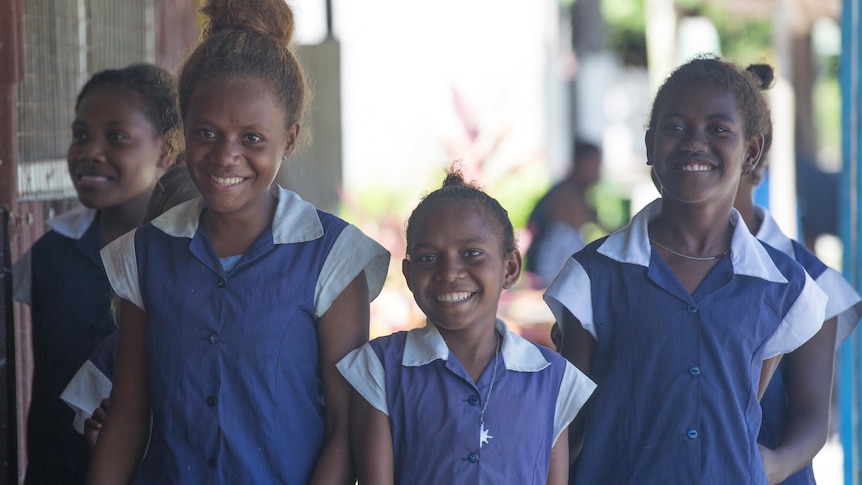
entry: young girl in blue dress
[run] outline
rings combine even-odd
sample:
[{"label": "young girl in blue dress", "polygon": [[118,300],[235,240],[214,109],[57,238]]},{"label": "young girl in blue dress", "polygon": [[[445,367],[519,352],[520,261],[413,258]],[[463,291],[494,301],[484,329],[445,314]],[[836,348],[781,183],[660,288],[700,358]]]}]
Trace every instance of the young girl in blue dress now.
[{"label": "young girl in blue dress", "polygon": [[[829,297],[823,326],[810,340],[782,359],[761,400],[763,419],[759,437],[765,468],[770,483],[815,485],[811,460],[824,445],[828,435],[834,368],[835,351],[856,326],[862,313],[862,298],[839,272],[827,266],[801,244],[785,235],[767,209],[754,203],[754,193],[764,179],[768,161],[766,144],[761,162],[750,172],[742,176],[734,205],[753,234],[762,241],[796,259]],[[767,89],[774,80],[772,68],[767,65],[752,65],[748,69],[756,73],[761,80],[763,89]]]},{"label": "young girl in blue dress", "polygon": [[345,357],[337,366],[358,393],[352,401],[351,423],[354,449],[360,483],[381,484],[501,483],[534,484],[565,484],[568,471],[567,427],[594,389],[593,383],[554,351],[531,343],[512,332],[496,316],[500,294],[518,279],[522,267],[508,215],[498,202],[477,188],[464,183],[459,172],[449,173],[442,187],[425,197],[409,218],[407,228],[407,255],[401,267],[415,301],[428,318],[425,327],[378,338]]},{"label": "young girl in blue dress", "polygon": [[33,386],[27,424],[27,483],[84,483],[90,458],[90,449],[72,426],[73,412],[59,399],[64,387],[101,341],[116,328],[110,314],[110,286],[98,252],[105,244],[142,223],[146,205],[157,179],[174,161],[180,135],[180,119],[176,104],[176,85],[170,73],[153,65],[137,64],[94,73],[78,94],[67,157],[69,172],[81,206],[52,219],[47,225],[51,229],[15,264],[16,299],[30,305],[32,313]]},{"label": "young girl in blue dress", "polygon": [[732,206],[741,175],[751,172],[760,160],[766,133],[771,133],[769,110],[755,79],[734,65],[715,57],[696,58],[673,72],[657,92],[645,138],[648,164],[653,166],[663,196],[638,213],[627,227],[586,247],[572,257],[544,295],[560,325],[562,353],[595,381],[598,386],[582,422],[577,422],[575,444],[582,447],[572,473],[573,483],[768,483],[756,440],[760,424],[759,398],[780,356],[797,348],[818,331],[823,320],[826,297],[797,262],[785,254],[755,239]]},{"label": "young girl in blue dress", "polygon": [[202,198],[182,204],[112,243],[101,253],[113,288],[122,299],[111,403],[94,452],[88,483],[353,483],[347,424],[350,389],[334,365],[345,355],[368,340],[369,301],[380,292],[388,264],[388,253],[355,227],[312,206],[293,193],[274,185],[276,174],[297,143],[307,95],[302,70],[289,45],[293,31],[293,13],[283,0],[210,0],[202,11],[209,18],[202,42],[184,63],[179,74],[179,104],[184,126],[186,164]]}]

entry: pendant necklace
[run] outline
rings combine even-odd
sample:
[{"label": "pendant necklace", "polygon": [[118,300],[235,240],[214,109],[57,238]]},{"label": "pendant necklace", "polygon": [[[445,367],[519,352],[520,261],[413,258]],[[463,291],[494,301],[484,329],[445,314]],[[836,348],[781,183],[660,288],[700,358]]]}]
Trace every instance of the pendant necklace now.
[{"label": "pendant necklace", "polygon": [[728,250],[716,256],[704,257],[697,257],[684,254],[675,251],[657,242],[651,238],[649,238],[650,243],[670,253],[683,258],[696,261],[712,261],[718,259],[722,257],[728,253]]},{"label": "pendant necklace", "polygon": [[495,382],[501,344],[501,338],[495,329],[496,347],[494,359],[494,365],[492,371],[492,375],[487,394],[486,393],[485,401],[482,407],[480,417],[480,448],[485,444],[486,444],[494,437],[489,434],[489,430],[485,429],[484,424],[484,418],[485,412],[488,406]]}]

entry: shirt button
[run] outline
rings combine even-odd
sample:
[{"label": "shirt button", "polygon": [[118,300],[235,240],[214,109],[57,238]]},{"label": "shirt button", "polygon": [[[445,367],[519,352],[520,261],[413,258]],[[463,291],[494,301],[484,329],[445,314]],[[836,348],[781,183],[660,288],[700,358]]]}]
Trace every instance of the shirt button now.
[{"label": "shirt button", "polygon": [[698,366],[693,366],[688,371],[691,376],[696,376],[700,375],[701,372]]},{"label": "shirt button", "polygon": [[479,460],[479,454],[477,453],[472,453],[468,455],[468,461],[471,463],[477,463]]},{"label": "shirt button", "polygon": [[468,397],[467,402],[471,405],[477,405],[479,402],[479,398],[477,397],[478,396],[472,395]]},{"label": "shirt button", "polygon": [[219,335],[216,333],[211,333],[208,338],[210,342],[210,343],[214,344],[218,342],[219,340]]},{"label": "shirt button", "polygon": [[698,436],[698,431],[695,429],[691,429],[687,431],[687,437],[692,440],[696,439]]},{"label": "shirt button", "polygon": [[209,406],[214,406],[216,405],[218,401],[216,397],[214,396],[210,396],[208,397],[207,397],[206,401]]},{"label": "shirt button", "polygon": [[686,310],[687,312],[692,313],[692,314],[697,312],[698,311],[697,307],[696,307],[692,305],[687,305]]},{"label": "shirt button", "polygon": [[217,287],[219,288],[223,288],[226,286],[226,282],[224,279],[220,279],[217,283]]}]

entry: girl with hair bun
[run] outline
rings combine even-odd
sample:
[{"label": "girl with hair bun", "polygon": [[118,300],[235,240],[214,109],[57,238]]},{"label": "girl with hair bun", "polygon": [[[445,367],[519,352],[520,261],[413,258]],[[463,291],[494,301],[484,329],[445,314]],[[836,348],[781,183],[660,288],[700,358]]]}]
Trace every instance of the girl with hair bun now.
[{"label": "girl with hair bun", "polygon": [[337,366],[358,393],[351,402],[354,449],[360,484],[434,485],[455,483],[565,484],[568,473],[568,426],[596,386],[564,358],[509,331],[505,323],[496,318],[500,294],[515,283],[521,272],[521,259],[507,212],[495,199],[473,185],[465,183],[460,172],[452,170],[441,188],[424,197],[406,223],[407,253],[401,268],[416,302],[428,319],[424,327],[376,339],[345,357]]},{"label": "girl with hair bun", "polygon": [[[763,418],[758,440],[765,467],[770,483],[811,485],[815,483],[812,464],[812,459],[825,443],[828,436],[836,350],[855,328],[862,314],[862,298],[838,271],[828,267],[800,243],[786,236],[768,210],[754,203],[754,194],[764,179],[768,166],[767,145],[760,163],[750,172],[742,175],[734,204],[747,226],[757,238],[794,258],[829,297],[822,327],[811,339],[782,359],[761,400]],[[748,67],[748,71],[756,74],[761,81],[761,89],[768,89],[775,79],[770,65],[756,64]],[[771,140],[771,130],[766,137]]]},{"label": "girl with hair bun", "polygon": [[657,91],[645,137],[647,163],[653,167],[661,197],[647,206],[623,229],[593,243],[572,256],[546,292],[545,299],[557,318],[561,352],[597,383],[597,389],[574,433],[575,449],[582,446],[572,472],[573,483],[701,483],[766,485],[767,478],[756,438],[762,418],[758,402],[781,355],[795,350],[820,330],[827,298],[800,265],[786,254],[754,238],[733,205],[740,179],[755,170],[772,132],[769,109],[756,77],[733,64],[714,57],[697,57],[676,69]]},{"label": "girl with hair bun", "polygon": [[88,483],[353,483],[347,424],[350,389],[334,365],[345,355],[368,340],[369,304],[382,288],[389,254],[355,227],[310,205],[295,194],[273,184],[278,170],[300,142],[300,123],[308,98],[303,72],[290,46],[294,16],[284,0],[210,0],[202,11],[209,18],[202,42],[182,66],[179,76],[179,104],[184,126],[187,168],[202,197],[181,205],[108,246],[101,254],[112,286],[122,300],[111,403],[94,452]]}]

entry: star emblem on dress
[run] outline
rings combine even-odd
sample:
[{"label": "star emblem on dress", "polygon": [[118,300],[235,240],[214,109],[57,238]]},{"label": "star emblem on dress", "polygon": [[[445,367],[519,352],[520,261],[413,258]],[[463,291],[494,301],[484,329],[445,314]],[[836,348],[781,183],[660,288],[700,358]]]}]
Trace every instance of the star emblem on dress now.
[{"label": "star emblem on dress", "polygon": [[480,449],[484,444],[488,444],[490,440],[494,437],[490,435],[489,434],[489,430],[485,429],[483,424],[480,430]]}]

